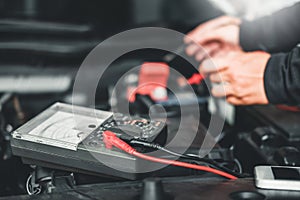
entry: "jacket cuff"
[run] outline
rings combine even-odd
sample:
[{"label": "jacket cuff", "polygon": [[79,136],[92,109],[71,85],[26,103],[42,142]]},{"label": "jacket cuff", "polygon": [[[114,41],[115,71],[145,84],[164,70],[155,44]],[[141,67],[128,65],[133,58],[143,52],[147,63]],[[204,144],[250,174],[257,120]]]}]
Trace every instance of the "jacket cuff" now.
[{"label": "jacket cuff", "polygon": [[289,98],[288,97],[287,90],[285,87],[284,79],[284,75],[282,74],[284,66],[284,60],[286,59],[286,55],[282,53],[278,54],[273,54],[269,60],[266,67],[264,74],[264,86],[266,94],[267,97],[270,103],[275,104],[282,104],[287,102]]}]

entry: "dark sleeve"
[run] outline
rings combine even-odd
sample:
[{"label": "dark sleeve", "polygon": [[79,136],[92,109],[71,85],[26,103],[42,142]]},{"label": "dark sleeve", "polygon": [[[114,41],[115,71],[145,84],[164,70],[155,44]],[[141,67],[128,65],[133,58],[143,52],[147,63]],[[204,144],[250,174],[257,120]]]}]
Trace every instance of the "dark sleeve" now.
[{"label": "dark sleeve", "polygon": [[273,54],[269,60],[264,74],[264,82],[266,94],[268,99],[270,103],[275,104],[279,104],[300,105],[300,47],[297,47],[288,53]]},{"label": "dark sleeve", "polygon": [[254,21],[243,21],[241,25],[240,34],[240,43],[243,49],[246,51],[263,50],[269,52],[287,52],[289,51],[300,42],[300,26],[299,22],[300,16],[300,3],[298,3],[293,6],[283,9],[277,12],[272,15],[261,18]]}]

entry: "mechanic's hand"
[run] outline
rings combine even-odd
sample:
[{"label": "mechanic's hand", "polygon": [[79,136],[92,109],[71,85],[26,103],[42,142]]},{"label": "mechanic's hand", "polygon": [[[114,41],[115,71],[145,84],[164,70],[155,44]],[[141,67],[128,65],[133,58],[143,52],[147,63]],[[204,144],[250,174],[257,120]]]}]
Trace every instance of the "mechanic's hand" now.
[{"label": "mechanic's hand", "polygon": [[267,104],[268,100],[265,93],[264,84],[264,72],[268,61],[270,57],[270,54],[260,51],[253,52],[247,53],[239,51],[237,52],[231,52],[224,56],[219,57],[205,60],[200,67],[200,73],[208,75],[212,83],[220,83],[218,84],[213,84],[212,95],[218,97],[222,97],[226,96],[227,101],[232,104],[237,105],[263,104]]},{"label": "mechanic's hand", "polygon": [[184,40],[186,44],[189,44],[186,49],[186,53],[190,56],[195,56],[196,61],[201,61],[205,58],[209,56],[222,55],[231,50],[240,50],[239,38],[240,26],[241,20],[237,18],[228,16],[224,16],[214,19],[200,25],[192,31],[186,36]]}]

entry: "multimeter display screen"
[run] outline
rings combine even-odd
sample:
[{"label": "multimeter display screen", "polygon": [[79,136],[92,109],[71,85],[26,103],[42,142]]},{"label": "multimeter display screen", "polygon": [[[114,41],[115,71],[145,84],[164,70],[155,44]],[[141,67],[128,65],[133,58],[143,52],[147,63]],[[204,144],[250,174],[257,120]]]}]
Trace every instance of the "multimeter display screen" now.
[{"label": "multimeter display screen", "polygon": [[299,170],[291,168],[272,167],[272,169],[274,176],[275,179],[286,180],[299,180],[300,182],[300,175]]}]

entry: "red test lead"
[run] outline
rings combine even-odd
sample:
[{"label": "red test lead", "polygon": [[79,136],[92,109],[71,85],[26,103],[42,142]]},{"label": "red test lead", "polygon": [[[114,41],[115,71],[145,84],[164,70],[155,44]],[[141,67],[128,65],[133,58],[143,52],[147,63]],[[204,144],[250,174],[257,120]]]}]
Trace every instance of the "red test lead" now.
[{"label": "red test lead", "polygon": [[178,161],[159,158],[154,157],[143,154],[136,151],[135,149],[119,138],[113,132],[109,131],[105,131],[103,134],[104,139],[103,140],[106,146],[106,148],[110,149],[113,147],[115,147],[139,158],[150,161],[165,164],[169,164],[171,165],[183,167],[193,169],[205,171],[219,175],[230,179],[235,180],[238,178],[234,176],[225,172],[219,170],[204,166],[187,163]]}]

